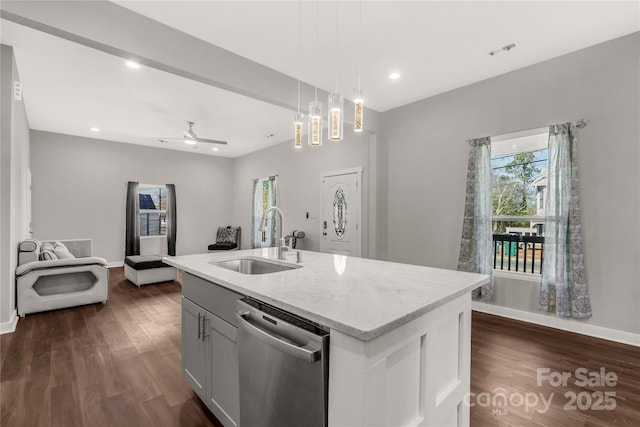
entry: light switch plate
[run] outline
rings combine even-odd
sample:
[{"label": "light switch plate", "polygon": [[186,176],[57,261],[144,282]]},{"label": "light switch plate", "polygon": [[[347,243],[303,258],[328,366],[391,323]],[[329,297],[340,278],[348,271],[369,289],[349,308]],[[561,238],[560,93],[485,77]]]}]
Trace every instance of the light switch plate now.
[{"label": "light switch plate", "polygon": [[23,100],[22,99],[22,93],[21,82],[19,81],[14,81],[13,87],[14,99],[14,100],[19,101]]}]

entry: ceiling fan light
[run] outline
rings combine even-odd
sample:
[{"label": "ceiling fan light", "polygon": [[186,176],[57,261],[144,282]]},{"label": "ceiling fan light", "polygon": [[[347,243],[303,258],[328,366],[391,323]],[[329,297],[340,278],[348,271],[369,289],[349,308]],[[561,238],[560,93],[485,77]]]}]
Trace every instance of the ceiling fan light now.
[{"label": "ceiling fan light", "polygon": [[190,145],[196,145],[198,141],[195,133],[192,128],[195,123],[196,122],[189,121],[187,122],[189,127],[184,133],[184,143]]}]

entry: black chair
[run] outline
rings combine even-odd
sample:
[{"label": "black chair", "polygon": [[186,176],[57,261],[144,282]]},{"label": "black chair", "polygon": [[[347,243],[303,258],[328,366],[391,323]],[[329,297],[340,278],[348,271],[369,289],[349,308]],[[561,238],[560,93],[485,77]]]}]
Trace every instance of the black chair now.
[{"label": "black chair", "polygon": [[234,227],[228,226],[226,227],[219,227],[216,234],[216,242],[208,246],[208,250],[211,251],[239,250],[241,246],[241,227]]}]

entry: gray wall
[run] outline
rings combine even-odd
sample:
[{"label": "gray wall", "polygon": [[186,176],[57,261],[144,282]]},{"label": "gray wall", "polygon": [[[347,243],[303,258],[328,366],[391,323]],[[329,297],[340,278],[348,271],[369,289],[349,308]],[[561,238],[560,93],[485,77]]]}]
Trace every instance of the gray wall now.
[{"label": "gray wall", "polygon": [[15,312],[15,269],[17,265],[17,243],[27,237],[29,228],[27,209],[28,198],[27,181],[30,151],[29,142],[29,127],[23,101],[13,99],[13,81],[20,81],[12,47],[1,45],[1,85],[0,90],[3,94],[1,108],[1,139],[0,192],[1,196],[0,217],[0,328],[3,330],[8,327]]},{"label": "gray wall", "polygon": [[40,239],[93,238],[94,255],[106,258],[109,262],[122,262],[124,258],[125,208],[127,180],[150,184],[175,184],[177,203],[177,255],[205,252],[208,244],[214,242],[217,226],[231,222],[232,160],[223,158],[72,136],[32,130],[31,136],[32,150],[31,156],[33,192],[33,236]]},{"label": "gray wall", "polygon": [[[372,176],[369,162],[371,143],[375,144],[375,138],[366,134],[357,135],[347,130],[345,125],[345,139],[340,142],[326,142],[320,147],[310,147],[305,144],[300,150],[295,149],[291,141],[234,159],[233,178],[234,193],[233,210],[234,225],[240,225],[243,231],[242,248],[251,248],[252,179],[278,174],[277,204],[284,212],[284,235],[296,229],[305,231],[306,237],[301,243],[303,249],[318,251],[320,239],[321,177],[323,173],[355,167],[363,166],[363,219],[362,230],[368,230],[370,209],[368,206],[372,199],[374,189],[369,181]],[[362,245],[364,257],[369,253],[369,233],[364,231]],[[316,213],[316,219],[306,219],[306,212]]]},{"label": "gray wall", "polygon": [[[593,309],[591,324],[627,332],[640,333],[640,277],[639,204],[640,188],[639,118],[640,32],[386,112],[382,115],[381,156],[388,155],[388,256],[390,260],[447,268],[456,268],[461,232],[468,150],[466,138],[498,135],[586,118],[591,121],[579,134],[582,215],[586,263]],[[496,289],[496,301],[510,307],[508,292],[516,284],[503,279]],[[534,301],[521,301],[518,309],[535,306]],[[519,291],[527,298],[537,298],[537,294],[532,295]]]}]

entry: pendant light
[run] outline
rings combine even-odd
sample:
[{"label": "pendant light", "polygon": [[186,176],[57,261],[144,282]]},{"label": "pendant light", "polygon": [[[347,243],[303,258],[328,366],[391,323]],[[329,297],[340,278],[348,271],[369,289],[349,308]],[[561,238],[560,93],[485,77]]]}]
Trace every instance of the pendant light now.
[{"label": "pendant light", "polygon": [[359,1],[359,15],[358,48],[358,87],[356,90],[356,96],[354,100],[354,132],[362,132],[363,128],[364,101],[363,98],[363,90],[361,86],[361,62],[360,58],[361,54],[362,26],[362,0]]},{"label": "pendant light", "polygon": [[297,148],[301,148],[302,146],[302,123],[304,116],[299,112],[294,115],[294,147]]},{"label": "pendant light", "polygon": [[301,0],[298,0],[298,23],[297,32],[298,40],[297,53],[299,65],[297,85],[297,111],[294,117],[294,148],[302,148],[302,126],[303,116],[300,112],[300,84],[301,66],[300,55],[301,33]]},{"label": "pendant light", "polygon": [[[322,145],[322,103],[317,100],[318,87],[317,86],[317,72],[318,68],[316,65],[315,76],[315,98],[309,105],[308,134],[308,145],[317,147]],[[315,39],[316,37],[316,57],[318,52],[318,0],[316,0],[315,8],[316,18]]]},{"label": "pendant light", "polygon": [[363,128],[364,101],[362,97],[362,89],[358,88],[356,91],[356,97],[354,100],[354,132],[362,132]]},{"label": "pendant light", "polygon": [[338,93],[336,92],[329,95],[329,115],[328,119],[329,123],[328,132],[329,132],[328,139],[332,141],[341,141],[343,138],[343,97]]},{"label": "pendant light", "polygon": [[328,139],[332,141],[341,141],[343,138],[343,132],[344,104],[343,97],[338,92],[338,48],[339,44],[338,35],[338,20],[339,16],[338,11],[338,0],[336,0],[335,33],[335,44],[336,66],[335,87],[335,91],[328,96]]},{"label": "pendant light", "polygon": [[[322,146],[322,103],[317,101],[312,101],[309,106],[309,110],[308,133],[309,131],[308,140],[308,144],[311,146]],[[317,94],[317,88],[316,91]]]}]

